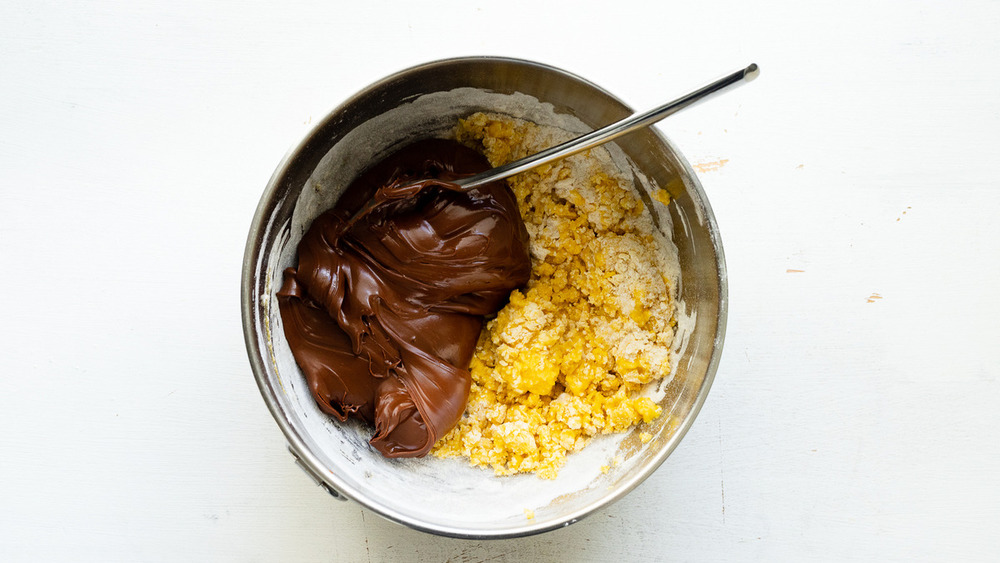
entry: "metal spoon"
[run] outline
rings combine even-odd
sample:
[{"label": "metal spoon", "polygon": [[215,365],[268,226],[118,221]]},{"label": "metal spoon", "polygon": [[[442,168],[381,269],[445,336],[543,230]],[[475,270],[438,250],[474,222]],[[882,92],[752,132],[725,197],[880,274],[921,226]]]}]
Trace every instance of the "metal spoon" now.
[{"label": "metal spoon", "polygon": [[[731,87],[752,81],[760,74],[757,64],[751,64],[745,68],[739,70],[663,105],[642,113],[634,115],[543,151],[478,174],[449,182],[445,187],[457,191],[468,190],[484,184],[509,177],[549,162],[575,154],[605,143],[635,130],[646,127],[666,117],[720,93]],[[381,188],[375,197],[349,219],[344,229],[350,229],[356,222],[369,213],[383,201],[411,196],[423,189],[424,181]]]},{"label": "metal spoon", "polygon": [[663,105],[642,113],[634,115],[581,136],[537,153],[478,174],[451,182],[467,189],[515,175],[546,163],[572,155],[602,144],[638,129],[646,127],[681,110],[708,99],[730,87],[753,81],[759,74],[759,67],[754,63],[746,67]]}]

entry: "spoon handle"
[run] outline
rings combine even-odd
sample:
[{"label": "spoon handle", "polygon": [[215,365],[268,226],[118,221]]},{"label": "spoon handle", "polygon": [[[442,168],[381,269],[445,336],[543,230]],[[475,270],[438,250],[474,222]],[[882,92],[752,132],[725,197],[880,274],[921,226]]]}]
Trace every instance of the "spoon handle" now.
[{"label": "spoon handle", "polygon": [[672,101],[643,113],[633,115],[584,135],[529,156],[472,176],[453,182],[467,189],[515,175],[543,164],[581,152],[609,141],[638,129],[646,127],[666,117],[724,91],[728,88],[751,81],[759,75],[759,68],[755,63],[737,71]]}]

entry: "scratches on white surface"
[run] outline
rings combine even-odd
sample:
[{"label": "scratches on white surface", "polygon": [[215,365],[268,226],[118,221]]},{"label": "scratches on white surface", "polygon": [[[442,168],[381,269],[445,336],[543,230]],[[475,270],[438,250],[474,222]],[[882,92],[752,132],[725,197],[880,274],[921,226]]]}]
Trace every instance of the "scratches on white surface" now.
[{"label": "scratches on white surface", "polygon": [[725,449],[723,443],[723,437],[722,420],[721,415],[718,420],[719,440],[720,474],[721,511],[722,524],[725,525],[726,518],[724,473],[725,461]]},{"label": "scratches on white surface", "polygon": [[[418,5],[305,0],[274,6],[250,2],[40,2],[0,1],[0,254],[11,269],[0,294],[7,322],[0,323],[0,351],[8,376],[0,381],[0,491],[0,555],[6,561],[543,561],[755,561],[848,560],[991,561],[1000,553],[1000,367],[992,352],[999,339],[1000,220],[995,152],[1000,145],[1000,77],[1000,26],[1000,2],[929,2],[625,3],[595,19],[590,11],[541,2],[472,5],[454,0],[434,11]],[[656,125],[694,162],[730,161],[700,175],[723,235],[731,295],[726,345],[714,388],[688,435],[654,475],[619,502],[565,529],[535,537],[485,542],[428,536],[327,497],[295,468],[251,376],[240,331],[238,281],[247,228],[264,186],[284,152],[334,106],[366,85],[406,66],[473,51],[540,60],[590,79],[637,108],[651,107],[746,58],[764,69],[756,82]],[[526,12],[543,32],[519,43],[502,32],[523,27]],[[648,53],[677,53],[651,63]],[[603,41],[577,42],[589,32]]]}]

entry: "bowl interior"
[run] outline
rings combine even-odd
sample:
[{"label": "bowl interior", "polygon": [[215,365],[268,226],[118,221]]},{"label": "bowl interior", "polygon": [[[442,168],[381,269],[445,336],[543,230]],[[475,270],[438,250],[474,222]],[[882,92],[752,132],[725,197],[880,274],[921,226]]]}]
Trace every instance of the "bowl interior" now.
[{"label": "bowl interior", "polygon": [[[491,470],[469,467],[464,460],[420,459],[387,460],[366,444],[372,430],[358,423],[340,424],[321,412],[313,400],[285,340],[274,292],[280,287],[282,269],[294,265],[296,245],[313,218],[333,204],[348,181],[376,159],[400,145],[421,137],[445,135],[458,118],[484,109],[584,132],[632,114],[628,107],[596,86],[563,71],[531,62],[506,59],[476,58],[439,61],[401,72],[366,89],[332,112],[286,157],[273,176],[259,206],[248,240],[243,276],[243,313],[248,352],[264,399],[296,454],[314,474],[345,496],[392,520],[434,533],[464,537],[511,537],[567,525],[627,493],[659,466],[689,428],[708,391],[721,350],[725,321],[726,289],[724,260],[715,222],[698,181],[678,151],[653,128],[621,138],[608,148],[622,165],[633,171],[647,208],[652,209],[658,226],[673,237],[682,271],[678,300],[680,328],[677,338],[679,353],[672,378],[645,390],[663,406],[663,416],[624,435],[597,438],[581,452],[572,454],[556,480],[543,480],[531,475],[496,478]],[[647,196],[650,187],[670,191],[672,203],[666,207]],[[653,439],[642,445],[639,432],[651,433]]]}]

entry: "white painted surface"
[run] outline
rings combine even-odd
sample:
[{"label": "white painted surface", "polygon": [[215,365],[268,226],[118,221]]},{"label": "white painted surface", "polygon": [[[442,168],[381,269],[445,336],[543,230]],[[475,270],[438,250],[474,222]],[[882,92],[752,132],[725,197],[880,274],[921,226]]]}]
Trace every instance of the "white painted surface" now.
[{"label": "white painted surface", "polygon": [[[776,3],[721,2],[575,4],[452,2],[429,8],[416,3],[50,2],[19,1],[0,3],[0,300],[5,320],[0,327],[0,560],[434,561],[563,560],[990,560],[1000,556],[1000,386],[994,349],[1000,338],[1000,177],[995,169],[1000,137],[1000,5],[994,2]],[[238,286],[243,246],[252,213],[274,166],[310,123],[367,83],[412,64],[469,53],[533,58],[586,76],[642,110],[749,61],[762,65],[760,81],[659,125],[697,167],[721,225],[730,270],[730,316],[725,351],[714,389],[690,434],[656,474],[624,500],[566,529],[526,539],[483,542],[443,539],[404,529],[322,493],[294,466],[253,382],[242,341]]]}]

